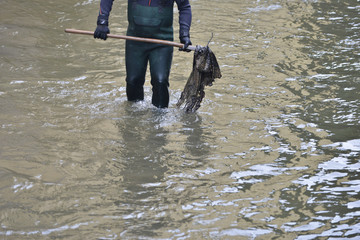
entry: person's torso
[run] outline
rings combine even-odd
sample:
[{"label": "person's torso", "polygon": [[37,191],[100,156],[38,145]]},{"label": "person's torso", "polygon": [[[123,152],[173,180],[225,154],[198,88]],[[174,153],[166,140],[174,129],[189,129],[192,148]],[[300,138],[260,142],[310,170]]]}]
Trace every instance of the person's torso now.
[{"label": "person's torso", "polygon": [[172,7],[174,3],[174,0],[128,0],[128,2],[129,4],[136,3],[143,6],[149,6],[154,7],[163,6]]},{"label": "person's torso", "polygon": [[173,40],[173,10],[174,0],[128,0],[128,20],[129,24],[128,29],[128,35],[143,37],[159,38],[160,39]]}]

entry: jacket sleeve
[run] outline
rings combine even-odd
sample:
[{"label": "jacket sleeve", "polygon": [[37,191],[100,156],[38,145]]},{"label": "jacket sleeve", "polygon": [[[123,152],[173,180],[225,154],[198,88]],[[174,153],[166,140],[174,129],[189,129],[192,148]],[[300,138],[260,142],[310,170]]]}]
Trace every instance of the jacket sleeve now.
[{"label": "jacket sleeve", "polygon": [[189,34],[192,18],[191,6],[190,5],[189,0],[176,0],[179,12],[179,17],[180,33],[179,31],[180,36],[188,36]]},{"label": "jacket sleeve", "polygon": [[99,16],[103,16],[101,17],[108,19],[112,8],[113,2],[115,0],[101,0],[100,5]]}]

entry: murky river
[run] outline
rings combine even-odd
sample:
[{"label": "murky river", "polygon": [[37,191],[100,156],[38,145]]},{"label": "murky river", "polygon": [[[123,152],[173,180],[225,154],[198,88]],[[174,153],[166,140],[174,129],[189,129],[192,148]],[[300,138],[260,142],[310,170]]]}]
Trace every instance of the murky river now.
[{"label": "murky river", "polygon": [[[105,41],[95,40],[91,37],[63,33],[65,28],[95,30],[99,0],[26,1],[0,0],[0,20],[0,72],[0,239],[341,239],[360,239],[360,233],[360,39],[360,0],[244,0],[191,1],[193,13],[191,35],[193,44],[205,45],[214,34],[209,46],[217,56],[223,75],[212,87],[206,88],[206,96],[197,114],[186,114],[175,106],[192,68],[192,54],[175,51],[171,76],[171,94],[170,107],[163,111],[151,106],[149,75],[146,84],[146,100],[132,105],[126,101],[125,78],[124,41],[111,39]],[[126,13],[127,1],[115,1],[110,21],[111,33],[124,34],[127,26]],[[175,22],[175,40],[178,27]]]}]

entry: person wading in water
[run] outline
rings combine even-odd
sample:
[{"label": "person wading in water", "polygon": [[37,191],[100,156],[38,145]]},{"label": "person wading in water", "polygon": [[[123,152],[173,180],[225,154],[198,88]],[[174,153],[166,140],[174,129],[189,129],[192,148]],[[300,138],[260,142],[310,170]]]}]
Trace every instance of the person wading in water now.
[{"label": "person wading in water", "polygon": [[[173,54],[173,47],[159,44],[139,42],[128,40],[126,42],[126,52],[125,56],[126,62],[126,92],[128,101],[140,101],[144,99],[144,87],[147,65],[149,61],[150,66],[152,93],[152,104],[159,108],[164,108],[168,107],[169,101],[169,77]],[[191,23],[192,14],[189,0],[128,0],[128,24],[127,35],[130,36],[159,39],[173,41],[173,10],[174,2],[176,2],[179,12],[179,22],[180,28],[179,35],[180,41],[185,47],[178,49],[183,51],[190,52],[187,48],[191,43],[189,34]],[[113,5],[113,0],[101,0],[100,5],[100,9],[97,21],[97,27],[94,33],[94,38],[106,40],[107,35],[110,31],[108,26],[110,13]]]}]

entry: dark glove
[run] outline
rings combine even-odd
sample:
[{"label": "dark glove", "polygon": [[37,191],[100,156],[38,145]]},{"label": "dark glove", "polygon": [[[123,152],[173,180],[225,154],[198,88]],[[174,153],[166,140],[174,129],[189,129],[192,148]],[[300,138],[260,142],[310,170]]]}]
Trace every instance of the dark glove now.
[{"label": "dark glove", "polygon": [[180,35],[180,41],[183,45],[184,44],[183,48],[179,48],[180,51],[184,51],[188,52],[192,51],[186,48],[189,47],[187,46],[192,45],[192,44],[190,40],[190,36],[188,31],[184,31],[186,32],[181,32]]},{"label": "dark glove", "polygon": [[111,32],[110,31],[108,27],[108,20],[105,16],[99,15],[98,18],[97,23],[97,27],[94,33],[94,38],[97,38],[105,40],[107,39],[107,34]]}]

